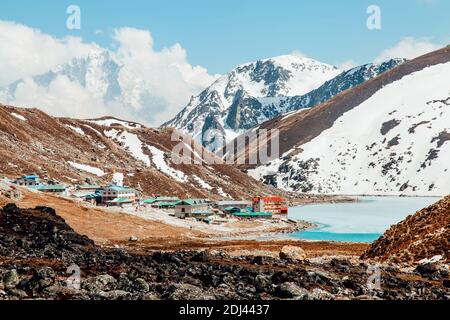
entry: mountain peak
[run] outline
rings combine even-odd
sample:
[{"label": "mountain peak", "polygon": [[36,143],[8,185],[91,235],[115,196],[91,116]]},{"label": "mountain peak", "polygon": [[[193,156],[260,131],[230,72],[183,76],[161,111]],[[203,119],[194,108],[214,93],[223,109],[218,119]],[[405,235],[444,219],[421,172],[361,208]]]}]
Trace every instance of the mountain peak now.
[{"label": "mountain peak", "polygon": [[338,70],[338,68],[318,61],[314,59],[297,54],[284,54],[286,55],[281,55],[268,58],[260,59],[256,61],[250,62],[245,63],[238,66],[237,69],[239,68],[257,64],[271,63],[288,69],[293,68],[300,65],[306,65],[326,67],[325,68]]}]

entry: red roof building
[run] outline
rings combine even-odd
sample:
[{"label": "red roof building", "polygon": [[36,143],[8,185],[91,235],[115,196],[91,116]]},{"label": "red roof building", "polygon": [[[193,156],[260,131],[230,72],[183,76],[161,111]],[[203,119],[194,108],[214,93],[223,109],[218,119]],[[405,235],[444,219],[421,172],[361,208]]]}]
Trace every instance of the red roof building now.
[{"label": "red roof building", "polygon": [[270,212],[274,215],[287,215],[288,213],[288,208],[285,204],[285,199],[280,197],[256,197],[258,198],[253,198],[252,203],[253,201],[253,211],[256,212]]}]

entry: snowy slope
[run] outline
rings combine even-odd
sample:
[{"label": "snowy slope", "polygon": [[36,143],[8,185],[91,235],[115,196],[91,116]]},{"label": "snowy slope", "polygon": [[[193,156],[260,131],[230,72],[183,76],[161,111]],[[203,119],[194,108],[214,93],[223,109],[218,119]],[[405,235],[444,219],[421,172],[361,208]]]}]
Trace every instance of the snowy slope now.
[{"label": "snowy slope", "polygon": [[450,84],[450,62],[438,64],[410,74],[397,81],[387,85],[356,107],[345,113],[328,129],[312,140],[287,152],[284,158],[250,171],[251,175],[258,179],[274,174],[278,186],[288,190],[317,193],[342,194],[368,194],[445,195],[450,193]]}]

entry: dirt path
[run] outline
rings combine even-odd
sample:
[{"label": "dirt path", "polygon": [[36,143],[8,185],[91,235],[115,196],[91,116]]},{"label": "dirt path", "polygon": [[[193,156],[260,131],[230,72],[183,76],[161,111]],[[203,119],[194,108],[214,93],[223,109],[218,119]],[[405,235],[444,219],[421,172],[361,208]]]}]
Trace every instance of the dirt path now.
[{"label": "dirt path", "polygon": [[359,256],[368,248],[368,244],[360,243],[315,242],[295,240],[236,240],[222,241],[192,240],[193,239],[172,241],[173,240],[163,241],[155,239],[132,244],[121,242],[116,243],[121,246],[125,246],[137,252],[144,253],[148,250],[168,250],[172,251],[193,249],[194,250],[211,250],[224,251],[233,256],[268,256],[277,257],[282,247],[288,245],[302,248],[306,253],[308,258],[312,258],[326,256]]}]

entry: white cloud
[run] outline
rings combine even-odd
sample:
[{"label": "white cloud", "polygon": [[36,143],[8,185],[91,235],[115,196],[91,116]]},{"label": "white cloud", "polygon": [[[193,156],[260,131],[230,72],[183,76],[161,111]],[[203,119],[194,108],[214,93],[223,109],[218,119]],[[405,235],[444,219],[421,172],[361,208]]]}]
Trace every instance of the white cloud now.
[{"label": "white cloud", "polygon": [[337,65],[338,70],[347,71],[354,68],[358,66],[358,65],[355,61],[351,60],[347,60]]},{"label": "white cloud", "polygon": [[[73,58],[87,56],[92,53],[107,50],[95,44],[84,43],[80,38],[70,37],[59,39],[23,25],[12,22],[0,21],[0,42],[9,44],[0,50],[0,87],[20,79],[26,80],[16,88],[12,98],[0,90],[0,101],[18,106],[37,107],[55,116],[81,117],[88,118],[105,115],[111,115],[132,120],[138,120],[152,126],[157,126],[173,117],[189,100],[191,96],[197,94],[215,80],[217,76],[209,75],[205,68],[188,64],[186,52],[179,43],[159,51],[154,50],[152,37],[149,31],[130,28],[115,29],[113,40],[115,49],[111,53],[112,57],[121,67],[118,75],[120,98],[113,101],[104,101],[96,95],[91,86],[85,86],[71,80],[65,76],[60,76],[52,80],[49,84],[38,85],[31,76],[45,73],[59,65],[71,61]],[[91,77],[85,82],[93,82]],[[95,73],[88,76],[95,78]]]},{"label": "white cloud", "polygon": [[22,83],[19,84],[15,93],[15,104],[20,106],[29,107],[37,107],[42,110],[55,116],[67,116],[83,118],[99,117],[109,112],[109,107],[104,104],[102,100],[96,97],[85,88],[71,81],[66,76],[59,76],[52,81],[48,87],[38,86],[32,79],[28,78]]},{"label": "white cloud", "polygon": [[0,42],[2,45],[0,52],[0,86],[5,85],[24,77],[45,72],[57,65],[64,63],[75,57],[85,55],[90,51],[98,47],[96,45],[83,43],[81,39],[77,37],[66,37],[62,39],[57,39],[49,35],[44,34],[39,31],[17,23],[0,20]]},{"label": "white cloud", "polygon": [[[193,66],[188,63],[186,52],[179,43],[158,52],[153,49],[153,40],[150,32],[131,28],[122,28],[115,30],[114,39],[118,45],[115,56],[119,64],[123,65],[120,75],[119,82],[126,92],[133,93],[125,97],[126,102],[137,110],[141,110],[145,106],[153,104],[159,104],[159,108],[155,109],[155,122],[161,123],[167,120],[178,112],[181,106],[185,105],[191,96],[198,93],[212,83],[218,77],[209,75],[206,69],[199,66]],[[137,96],[136,91],[141,91]],[[139,84],[145,84],[144,88]]]},{"label": "white cloud", "polygon": [[379,63],[393,58],[400,58],[413,59],[424,54],[431,52],[443,47],[443,45],[431,42],[429,39],[418,39],[411,37],[407,37],[403,39],[393,47],[385,50],[374,60],[375,63]]}]

